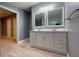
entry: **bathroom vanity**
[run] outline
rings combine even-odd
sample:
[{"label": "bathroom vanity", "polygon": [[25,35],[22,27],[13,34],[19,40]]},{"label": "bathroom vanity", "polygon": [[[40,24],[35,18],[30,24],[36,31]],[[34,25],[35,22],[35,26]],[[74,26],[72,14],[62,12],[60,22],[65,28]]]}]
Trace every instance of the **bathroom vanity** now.
[{"label": "bathroom vanity", "polygon": [[[58,4],[60,3],[42,3],[44,4],[40,4],[38,5],[33,7],[32,10],[32,31],[30,31],[30,38],[31,46],[34,47],[50,51],[59,53],[65,55],[67,55],[67,39],[68,37],[67,38],[68,32],[66,31],[62,31],[64,30],[59,31],[55,31],[59,28],[65,28],[65,27],[64,23],[65,25],[64,17],[64,4],[62,3]],[[47,32],[46,30],[47,28]]]},{"label": "bathroom vanity", "polygon": [[65,31],[52,31],[54,32],[48,31],[31,31],[30,33],[30,37],[31,45],[32,47],[36,47],[42,49],[44,49],[50,51],[59,53],[65,55],[67,54],[67,34],[69,34]]}]

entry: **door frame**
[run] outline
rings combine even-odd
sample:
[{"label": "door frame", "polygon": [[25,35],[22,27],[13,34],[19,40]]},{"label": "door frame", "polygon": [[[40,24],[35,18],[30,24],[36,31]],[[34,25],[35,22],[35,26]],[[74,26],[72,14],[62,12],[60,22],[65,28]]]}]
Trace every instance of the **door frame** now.
[{"label": "door frame", "polygon": [[16,13],[16,41],[18,44],[20,40],[19,39],[19,12],[18,12],[14,10],[9,8],[2,5],[0,5],[0,7],[10,11]]}]

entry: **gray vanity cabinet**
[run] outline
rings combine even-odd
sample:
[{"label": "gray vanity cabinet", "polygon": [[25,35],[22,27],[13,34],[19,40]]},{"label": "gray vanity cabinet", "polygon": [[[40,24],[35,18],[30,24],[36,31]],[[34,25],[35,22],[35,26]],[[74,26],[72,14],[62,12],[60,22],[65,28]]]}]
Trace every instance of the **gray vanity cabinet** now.
[{"label": "gray vanity cabinet", "polygon": [[48,32],[50,31],[46,32],[41,32],[43,31],[35,32],[34,31],[30,32],[31,47],[32,46],[43,49],[50,51],[56,52],[66,55],[67,53],[67,32]]},{"label": "gray vanity cabinet", "polygon": [[63,53],[66,54],[67,54],[67,33],[65,32],[63,33],[55,33],[55,48],[54,49],[59,52],[63,54]]},{"label": "gray vanity cabinet", "polygon": [[42,48],[44,47],[44,41],[45,37],[44,39],[45,36],[43,37],[41,33],[35,33],[37,34],[37,38],[35,39],[37,39],[37,43],[36,46]]},{"label": "gray vanity cabinet", "polygon": [[31,45],[35,46],[36,44],[36,40],[37,42],[36,37],[36,33],[32,32],[30,34],[30,39]]},{"label": "gray vanity cabinet", "polygon": [[54,49],[54,33],[45,33],[48,34],[44,40],[45,44],[44,42],[44,48],[52,50]]},{"label": "gray vanity cabinet", "polygon": [[[53,37],[54,39],[53,34],[54,33],[42,32],[38,32],[37,35],[37,45],[41,45],[39,46],[42,47],[46,49],[51,49],[52,50],[54,46],[53,41],[54,43],[53,39],[54,41]],[[39,40],[39,41],[38,42],[38,40]]]}]

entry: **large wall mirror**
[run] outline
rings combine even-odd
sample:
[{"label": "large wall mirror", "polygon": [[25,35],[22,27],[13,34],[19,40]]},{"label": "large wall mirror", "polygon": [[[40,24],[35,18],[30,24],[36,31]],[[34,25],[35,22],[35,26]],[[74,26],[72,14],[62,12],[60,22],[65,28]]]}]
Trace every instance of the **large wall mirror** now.
[{"label": "large wall mirror", "polygon": [[[54,9],[43,12],[39,13],[36,13],[34,17],[35,17],[34,21],[35,19],[34,24],[35,28],[48,27],[64,27],[64,7],[61,7],[56,9],[52,10]],[[46,25],[47,25],[47,26],[46,27]]]},{"label": "large wall mirror", "polygon": [[64,8],[59,8],[54,10],[48,11],[48,15],[47,26],[50,27],[57,27],[64,26]]},{"label": "large wall mirror", "polygon": [[45,17],[44,13],[37,13],[39,14],[35,14],[35,27],[41,27],[45,26]]}]

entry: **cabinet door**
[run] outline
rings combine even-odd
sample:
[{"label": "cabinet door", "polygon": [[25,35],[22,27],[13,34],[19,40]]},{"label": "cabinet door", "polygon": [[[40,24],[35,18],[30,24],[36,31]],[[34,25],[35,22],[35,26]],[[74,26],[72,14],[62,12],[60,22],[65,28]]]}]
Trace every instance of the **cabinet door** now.
[{"label": "cabinet door", "polygon": [[55,33],[50,33],[49,37],[50,41],[50,49],[54,50],[52,49],[54,49],[54,45],[55,37]]},{"label": "cabinet door", "polygon": [[47,33],[45,34],[49,34],[45,36],[44,42],[44,46],[45,48],[53,50],[54,48],[54,33]]},{"label": "cabinet door", "polygon": [[43,33],[37,33],[37,45],[35,46],[40,47],[42,47],[43,49],[44,45],[44,40],[42,35],[41,34]]},{"label": "cabinet door", "polygon": [[36,33],[32,32],[30,34],[30,41],[32,46],[36,46]]}]

